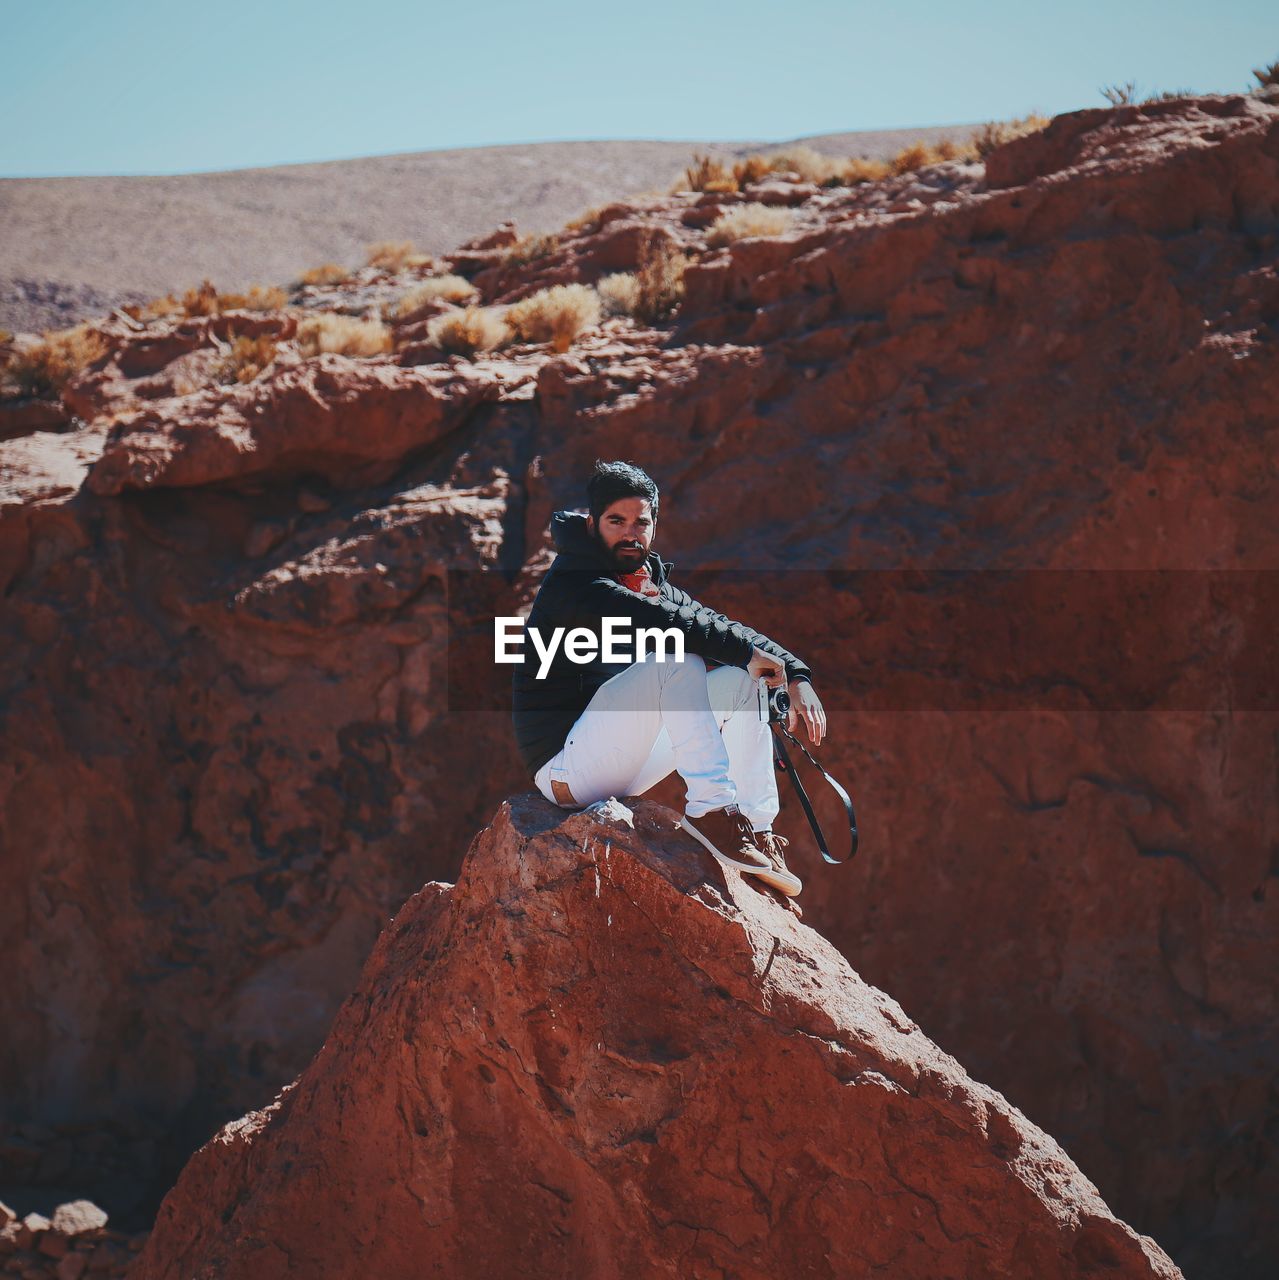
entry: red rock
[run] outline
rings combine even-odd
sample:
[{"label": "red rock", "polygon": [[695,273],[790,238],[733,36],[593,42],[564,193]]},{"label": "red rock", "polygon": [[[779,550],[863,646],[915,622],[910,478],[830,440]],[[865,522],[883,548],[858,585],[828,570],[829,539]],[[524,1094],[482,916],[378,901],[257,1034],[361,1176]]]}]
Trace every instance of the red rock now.
[{"label": "red rock", "polygon": [[427,883],[388,925],[314,1063],[269,1106],[228,1125],[195,1155],[168,1198],[132,1274],[138,1280],[213,1274],[233,1280],[295,1270],[310,1276],[420,1276],[424,1264],[453,1277],[696,1274],[859,1274],[868,1267],[890,1267],[893,1275],[1180,1276],[1157,1245],[1118,1222],[1058,1145],[931,1042],[892,999],[864,983],[830,945],[709,858],[675,828],[676,813],[643,800],[568,817],[531,792],[505,804],[472,845],[457,885]]},{"label": "red rock", "polygon": [[[173,1163],[229,1116],[245,1114],[307,1067],[386,918],[423,880],[455,878],[464,839],[523,778],[504,711],[448,645],[450,605],[473,575],[503,601],[526,606],[548,561],[546,517],[576,503],[595,457],[635,457],[663,486],[660,549],[706,599],[782,640],[812,664],[832,727],[821,757],[857,798],[864,852],[846,869],[817,863],[790,796],[779,824],[804,880],[805,917],[938,1040],[1060,1141],[1119,1214],[1155,1236],[1197,1280],[1255,1280],[1279,1259],[1270,1085],[1275,1073],[1275,742],[1266,579],[1279,561],[1275,463],[1279,109],[1249,97],[1078,115],[1047,138],[1009,145],[987,170],[945,166],[812,199],[798,235],[738,243],[692,264],[679,324],[650,329],[612,320],[560,357],[533,348],[419,370],[330,357],[324,381],[288,366],[255,386],[138,405],[135,386],[168,373],[112,374],[100,402],[133,417],[112,427],[107,492],[82,484],[108,426],[0,442],[0,832],[0,928],[6,977],[0,1008],[11,1064],[0,1091],[10,1114],[89,1123],[159,1116]],[[1055,600],[1045,586],[1096,570],[1184,572],[1204,591],[1126,639],[1155,680],[1148,704],[1106,701],[1111,656],[1073,589]],[[551,269],[570,275],[626,221],[653,223],[695,252],[723,200],[661,196],[574,238]],[[940,572],[977,569],[1035,584],[1032,612],[941,608]],[[289,531],[256,562],[243,553],[255,525]],[[1236,580],[1255,583],[1232,613],[1207,607]],[[945,676],[957,653],[981,676],[956,692]],[[301,509],[302,486],[333,492],[329,511]],[[1253,659],[1222,672],[1212,655],[1233,645]],[[531,288],[541,268],[531,263],[510,287]]]}]

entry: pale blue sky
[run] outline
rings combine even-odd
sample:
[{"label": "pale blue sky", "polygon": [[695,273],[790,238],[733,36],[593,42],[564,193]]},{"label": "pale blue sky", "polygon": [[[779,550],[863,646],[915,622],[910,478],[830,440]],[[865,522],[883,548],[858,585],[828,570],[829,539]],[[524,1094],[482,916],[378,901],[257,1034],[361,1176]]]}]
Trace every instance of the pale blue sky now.
[{"label": "pale blue sky", "polygon": [[1272,0],[1080,0],[1072,4],[1006,0],[960,4],[938,0],[719,0],[635,0],[627,5],[579,0],[490,0],[486,3],[391,0],[208,0],[0,0],[0,175],[188,172],[511,142],[608,138],[781,140],[814,133],[969,122],[1105,105],[1098,87],[1133,80],[1140,90],[1238,91],[1253,84],[1251,69],[1279,59],[1279,5]]}]

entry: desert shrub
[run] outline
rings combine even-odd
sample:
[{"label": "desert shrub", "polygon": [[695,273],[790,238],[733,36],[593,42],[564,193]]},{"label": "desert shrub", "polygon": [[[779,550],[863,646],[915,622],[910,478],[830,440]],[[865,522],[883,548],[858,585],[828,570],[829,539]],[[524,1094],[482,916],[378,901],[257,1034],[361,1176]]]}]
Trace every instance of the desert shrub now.
[{"label": "desert shrub", "polygon": [[447,274],[428,278],[407,293],[394,305],[392,313],[395,317],[401,319],[412,314],[428,302],[439,300],[457,304],[469,302],[477,296],[477,288],[459,275]]},{"label": "desert shrub", "polygon": [[972,134],[970,141],[979,157],[983,158],[998,147],[1016,138],[1039,131],[1050,123],[1049,117],[1033,113],[1023,117],[1003,122],[988,122]]},{"label": "desert shrub", "polygon": [[722,212],[707,232],[707,244],[713,247],[719,247],[740,239],[752,237],[776,236],[785,233],[791,224],[793,216],[789,209],[754,203],[747,203],[734,206]]},{"label": "desert shrub", "polygon": [[595,290],[582,284],[566,284],[547,287],[507,308],[505,319],[513,334],[523,341],[537,343],[550,342],[559,353],[565,351],[582,332],[599,323],[601,316],[601,299]]},{"label": "desert shrub", "polygon": [[1260,87],[1265,87],[1271,85],[1279,85],[1279,61],[1275,61],[1263,68],[1253,70],[1252,74],[1258,81]]},{"label": "desert shrub", "polygon": [[324,352],[366,357],[383,353],[391,350],[391,336],[387,327],[379,321],[326,312],[304,318],[298,325],[297,334],[298,347],[303,355],[309,357]]},{"label": "desert shrub", "polygon": [[1136,97],[1136,87],[1135,82],[1129,81],[1122,85],[1103,86],[1099,91],[1113,107],[1132,104]]},{"label": "desert shrub", "polygon": [[508,328],[500,313],[494,308],[471,305],[462,310],[453,311],[436,317],[430,322],[428,333],[431,340],[447,353],[468,356],[500,346],[508,338]]},{"label": "desert shrub", "polygon": [[730,193],[738,190],[738,181],[723,163],[712,157],[694,153],[693,164],[684,170],[685,189],[692,191]]},{"label": "desert shrub", "polygon": [[788,171],[796,173],[801,181],[820,185],[828,181],[839,169],[837,160],[816,151],[812,146],[802,145],[771,153],[765,157],[772,172]]},{"label": "desert shrub", "polygon": [[45,333],[37,343],[13,351],[5,368],[6,377],[17,387],[19,395],[49,397],[56,395],[70,382],[73,377],[105,352],[106,346],[101,334],[87,324],[81,324],[66,330]]},{"label": "desert shrub", "polygon": [[650,234],[642,244],[638,255],[636,275],[639,293],[638,304],[633,314],[637,318],[650,323],[663,321],[671,315],[683,299],[685,290],[684,277],[687,261],[683,253],[669,240]]},{"label": "desert shrub", "polygon": [[300,283],[307,285],[331,285],[341,283],[349,279],[351,273],[347,268],[335,263],[327,263],[308,269],[301,274]]},{"label": "desert shrub", "polygon": [[559,246],[558,234],[552,233],[526,234],[508,247],[504,255],[504,263],[508,266],[521,266],[550,254]]},{"label": "desert shrub", "polygon": [[282,289],[272,286],[252,285],[247,293],[220,293],[207,278],[198,288],[188,289],[176,306],[171,296],[148,303],[143,314],[153,318],[178,310],[189,316],[211,316],[230,310],[245,309],[259,311],[279,309],[287,304],[287,296]]},{"label": "desert shrub", "polygon": [[566,284],[544,288],[506,309],[505,320],[514,338],[533,343],[549,342],[559,351],[565,350],[580,333],[599,322],[602,305],[598,293],[591,287],[580,284]]},{"label": "desert shrub", "polygon": [[268,335],[250,336],[233,336],[230,351],[214,366],[213,375],[217,381],[224,383],[247,383],[258,377],[274,360],[278,349],[277,341]]},{"label": "desert shrub", "polygon": [[758,154],[752,154],[734,164],[732,171],[733,178],[738,188],[760,181],[771,172],[771,166],[766,158]]},{"label": "desert shrub", "polygon": [[596,287],[605,314],[610,316],[625,315],[632,316],[636,314],[640,299],[640,284],[636,274],[627,272],[609,274],[599,280]]},{"label": "desert shrub", "polygon": [[242,309],[257,311],[277,310],[283,308],[287,303],[287,296],[284,290],[275,286],[252,285],[240,303]]},{"label": "desert shrub", "polygon": [[408,268],[430,266],[433,261],[430,255],[417,252],[411,239],[403,241],[381,241],[368,245],[365,265],[392,273],[397,273]]},{"label": "desert shrub", "polygon": [[881,180],[892,174],[891,166],[885,161],[860,157],[852,157],[844,162],[839,171],[839,177],[845,185],[856,185],[861,183]]},{"label": "desert shrub", "polygon": [[931,147],[926,142],[919,140],[898,152],[890,162],[890,169],[893,175],[900,175],[917,170],[936,161],[936,157]]},{"label": "desert shrub", "polygon": [[563,230],[570,233],[577,232],[592,232],[599,229],[599,218],[605,206],[600,205],[589,208],[566,223]]}]

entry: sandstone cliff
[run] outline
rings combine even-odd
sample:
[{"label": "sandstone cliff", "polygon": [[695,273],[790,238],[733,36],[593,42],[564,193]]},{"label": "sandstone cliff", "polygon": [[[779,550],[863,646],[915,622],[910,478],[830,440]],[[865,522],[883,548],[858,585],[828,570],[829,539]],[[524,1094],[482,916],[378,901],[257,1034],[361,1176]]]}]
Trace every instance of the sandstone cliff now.
[{"label": "sandstone cliff", "polygon": [[[1061,1142],[1121,1216],[1162,1243],[1193,1277],[1262,1278],[1279,1259],[1273,1105],[1279,810],[1273,680],[1275,509],[1276,344],[1279,339],[1279,107],[1242,95],[1072,113],[974,164],[950,163],[841,191],[772,182],[744,195],[684,195],[610,207],[529,262],[509,260],[509,233],[460,249],[449,261],[494,304],[633,266],[640,241],[655,234],[689,254],[684,303],[670,325],[611,319],[560,354],[532,343],[464,361],[410,344],[386,356],[302,355],[292,335],[309,309],[376,306],[405,286],[366,278],[285,310],[104,326],[105,353],[64,394],[65,431],[25,419],[0,446],[0,734],[0,920],[3,1134],[9,1180],[94,1196],[141,1226],[192,1151],[225,1121],[258,1107],[307,1066],[390,914],[424,881],[456,879],[460,850],[502,797],[526,788],[504,714],[460,658],[447,583],[517,608],[537,587],[550,511],[577,503],[595,456],[636,458],[664,489],[660,548],[694,592],[781,640],[811,664],[831,718],[824,759],[857,796],[865,855],[838,880],[799,854],[806,922],[908,1008],[930,1035]],[[1189,575],[1185,607],[1156,609],[1140,631],[1100,629],[1075,592],[1096,581],[1120,603],[1149,598],[1160,570]],[[724,208],[751,198],[793,209],[788,232],[712,249],[705,232]],[[937,585],[958,569],[1028,584],[1031,608],[975,608]],[[211,373],[231,334],[279,341],[277,360],[253,381],[228,387]],[[774,569],[768,584],[694,576],[691,570]],[[789,806],[780,828],[803,846]]]},{"label": "sandstone cliff", "polygon": [[1159,1247],[1120,1224],[1056,1143],[929,1041],[895,1001],[861,981],[834,948],[675,830],[675,812],[643,800],[567,816],[531,792],[504,804],[473,844],[456,885],[427,883],[390,922],[314,1062],[267,1107],[227,1126],[195,1155],[170,1195],[133,1273],[135,1280],[301,1276],[463,1277],[812,1276],[977,1277],[1179,1276]]}]

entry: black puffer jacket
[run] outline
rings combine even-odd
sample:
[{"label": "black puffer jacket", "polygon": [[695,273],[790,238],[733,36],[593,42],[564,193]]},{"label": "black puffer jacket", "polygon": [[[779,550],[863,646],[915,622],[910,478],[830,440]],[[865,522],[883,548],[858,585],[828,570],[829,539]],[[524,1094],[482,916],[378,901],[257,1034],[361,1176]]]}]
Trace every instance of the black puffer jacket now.
[{"label": "black puffer jacket", "polygon": [[[790,681],[812,678],[807,665],[769,638],[705,606],[668,581],[673,564],[650,551],[647,562],[651,576],[660,589],[659,597],[645,597],[621,585],[615,568],[590,535],[585,514],[560,509],[550,523],[557,555],[541,584],[527,623],[548,640],[555,627],[586,627],[595,633],[598,651],[603,651],[602,617],[629,617],[633,627],[679,628],[685,635],[685,651],[725,665],[747,667],[756,646],[780,659]],[[539,657],[527,636],[523,646],[524,662],[513,666],[513,726],[519,750],[531,777],[561,749],[576,720],[589,703],[597,688],[628,665],[571,662],[560,644],[544,679],[538,679]]]}]

